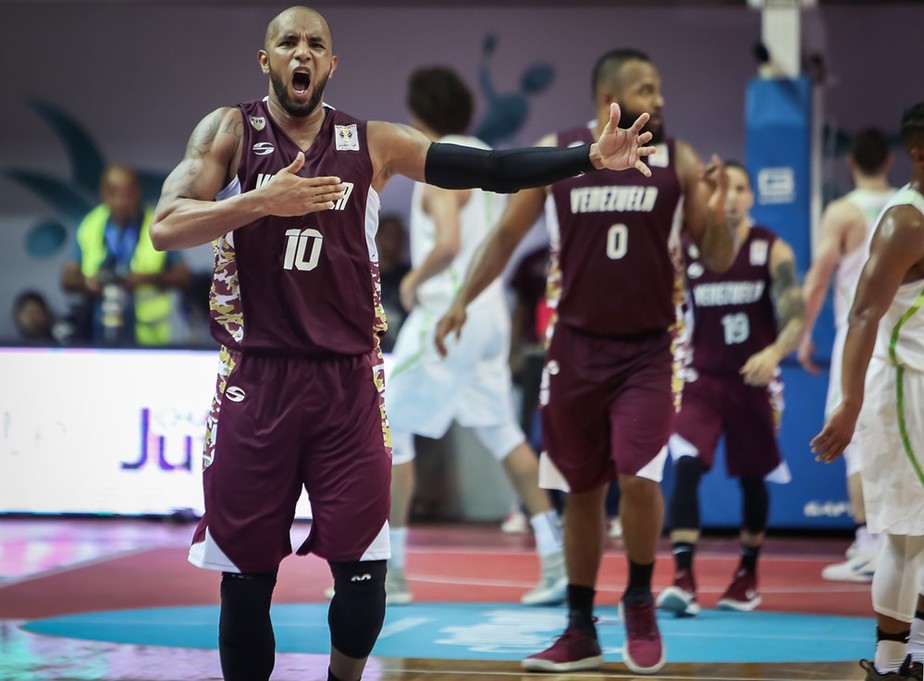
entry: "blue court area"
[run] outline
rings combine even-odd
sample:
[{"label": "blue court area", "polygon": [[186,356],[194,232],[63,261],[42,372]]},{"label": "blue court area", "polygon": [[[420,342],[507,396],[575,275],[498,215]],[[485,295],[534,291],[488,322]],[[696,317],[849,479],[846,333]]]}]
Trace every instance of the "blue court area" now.
[{"label": "blue court area", "polygon": [[[696,618],[681,619],[658,615],[670,662],[711,663],[776,662],[835,662],[855,659],[869,647],[874,624],[873,618],[759,612],[744,613],[705,610]],[[385,657],[409,657],[443,659],[516,660],[543,649],[561,632],[565,624],[564,608],[530,608],[495,603],[425,603],[391,608],[373,654]],[[32,621],[23,627],[30,632],[53,636],[117,643],[195,648],[216,648],[218,606],[202,606],[84,613]],[[326,603],[274,605],[273,611],[278,652],[325,654],[329,649]],[[620,661],[624,630],[613,607],[598,608],[598,631],[607,661]]]}]

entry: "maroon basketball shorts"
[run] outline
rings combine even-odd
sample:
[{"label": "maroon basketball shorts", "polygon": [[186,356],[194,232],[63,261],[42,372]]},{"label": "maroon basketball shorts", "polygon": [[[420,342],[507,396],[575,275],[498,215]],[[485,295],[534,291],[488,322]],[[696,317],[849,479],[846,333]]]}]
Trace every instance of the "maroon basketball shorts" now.
[{"label": "maroon basketball shorts", "polygon": [[205,512],[196,531],[188,559],[203,568],[246,573],[273,570],[292,550],[289,534],[301,490],[306,488],[313,515],[310,533],[299,554],[311,552],[333,561],[381,560],[390,557],[387,522],[390,506],[391,453],[381,391],[384,372],[380,354],[317,359],[256,356],[223,350],[221,371],[207,431],[203,476]]},{"label": "maroon basketball shorts", "polygon": [[659,481],[664,460],[662,455],[672,428],[675,411],[672,386],[673,364],[670,333],[663,332],[627,337],[599,337],[589,336],[559,323],[554,330],[544,370],[542,420],[544,449],[573,492],[587,491],[613,479],[619,474],[632,475],[640,474]]},{"label": "maroon basketball shorts", "polygon": [[732,477],[765,477],[780,465],[781,459],[776,437],[781,413],[781,385],[777,380],[770,386],[748,386],[738,374],[719,375],[699,374],[695,380],[686,383],[683,392],[681,409],[675,424],[675,434],[671,439],[671,454],[674,459],[684,455],[698,456],[708,470],[713,466],[716,448],[721,434],[725,435],[727,472]]}]

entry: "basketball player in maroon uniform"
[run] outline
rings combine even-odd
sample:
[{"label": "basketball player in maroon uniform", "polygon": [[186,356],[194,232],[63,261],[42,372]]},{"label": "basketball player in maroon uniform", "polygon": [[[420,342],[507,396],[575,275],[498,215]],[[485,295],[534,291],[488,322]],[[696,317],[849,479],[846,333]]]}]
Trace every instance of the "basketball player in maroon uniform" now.
[{"label": "basketball player in maroon uniform", "polygon": [[492,153],[432,142],[409,126],[357,119],[322,104],[324,86],[337,67],[329,25],[319,13],[304,7],[292,7],[275,17],[268,25],[258,64],[269,79],[268,97],[208,113],[191,135],[184,158],[165,182],[150,234],[157,249],[176,249],[214,242],[215,267],[210,300],[212,334],[222,345],[217,389],[208,426],[203,479],[206,511],[194,535],[189,557],[196,566],[222,571],[219,647],[223,676],[227,681],[266,681],[274,667],[275,643],[269,610],[279,562],[291,552],[289,533],[301,488],[307,489],[314,514],[310,535],[297,553],[313,552],[329,562],[337,591],[328,611],[331,636],[330,679],[359,680],[384,618],[391,456],[383,398],[383,364],[378,341],[386,325],[380,304],[375,240],[381,189],[395,173],[452,189],[479,187],[507,193],[599,169],[636,169],[645,176],[650,134],[641,131],[647,116],[628,129],[618,128],[620,110],[613,106],[611,122],[595,143],[553,153],[534,149]]},{"label": "basketball player in maroon uniform", "polygon": [[724,433],[726,446],[726,466],[729,476],[738,478],[742,492],[741,560],[732,582],[718,601],[718,608],[749,611],[760,605],[756,566],[767,523],[769,502],[766,480],[787,484],[791,475],[780,454],[776,438],[782,407],[782,389],[778,369],[780,361],[796,349],[804,326],[804,302],[796,276],[796,264],[792,248],[768,229],[751,223],[749,212],[755,200],[748,174],[740,163],[726,163],[729,180],[727,215],[736,228],[737,255],[731,268],[720,275],[705,268],[698,248],[688,241],[684,246],[689,310],[692,320],[692,333],[681,406],[669,447],[674,464],[674,485],[669,506],[672,550],[676,566],[674,583],[659,594],[657,606],[683,617],[699,613],[693,569],[693,555],[700,533],[698,488],[701,475],[712,468],[717,441]]},{"label": "basketball player in maroon uniform", "polygon": [[664,137],[659,73],[646,55],[634,50],[617,50],[604,55],[595,66],[592,79],[597,118],[592,124],[548,136],[539,145],[567,148],[592,140],[606,125],[610,105],[617,101],[625,115],[623,124],[645,111],[652,112],[645,129],[653,133],[657,152],[648,157],[651,177],[612,173],[587,174],[514,194],[499,224],[474,263],[456,301],[438,325],[437,343],[462,329],[466,305],[500,273],[517,243],[546,207],[554,253],[549,288],[557,307],[542,386],[543,470],[560,475],[545,477],[544,486],[553,486],[552,477],[561,477],[568,490],[563,526],[568,577],[569,626],[550,648],[522,661],[526,669],[565,672],[599,667],[604,662],[593,621],[593,599],[604,542],[604,502],[609,482],[617,479],[621,493],[620,509],[630,576],[621,604],[626,625],[625,663],[634,673],[654,673],[664,665],[665,652],[655,616],[651,579],[664,512],[660,483],[679,385],[673,370],[672,337],[682,290],[678,263],[680,231],[685,228],[712,269],[725,270],[731,263],[734,243],[724,213],[727,180],[719,158],[707,170],[689,144]]}]

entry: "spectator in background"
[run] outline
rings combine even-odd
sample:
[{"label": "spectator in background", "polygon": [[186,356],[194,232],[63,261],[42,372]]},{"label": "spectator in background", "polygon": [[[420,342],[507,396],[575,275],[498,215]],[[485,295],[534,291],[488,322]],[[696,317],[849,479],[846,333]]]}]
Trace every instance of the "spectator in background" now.
[{"label": "spectator in background", "polygon": [[376,238],[381,290],[381,304],[384,309],[388,323],[387,333],[380,339],[383,352],[391,352],[401,326],[408,315],[400,301],[400,282],[411,269],[406,257],[407,234],[400,216],[392,214],[381,215]]},{"label": "spectator in background", "polygon": [[25,290],[18,295],[14,302],[12,315],[18,334],[19,340],[28,345],[45,346],[51,346],[65,344],[69,338],[71,329],[69,324],[56,321],[56,317],[42,294],[34,290]]},{"label": "spectator in background", "polygon": [[189,272],[179,252],[157,252],[152,245],[149,234],[152,212],[143,206],[140,182],[134,170],[124,165],[111,165],[103,172],[100,188],[101,204],[89,212],[78,227],[70,259],[63,268],[61,283],[64,290],[82,295],[90,335],[87,340],[93,344],[163,346],[172,342],[171,317],[175,303],[170,289],[184,290],[189,284]]}]

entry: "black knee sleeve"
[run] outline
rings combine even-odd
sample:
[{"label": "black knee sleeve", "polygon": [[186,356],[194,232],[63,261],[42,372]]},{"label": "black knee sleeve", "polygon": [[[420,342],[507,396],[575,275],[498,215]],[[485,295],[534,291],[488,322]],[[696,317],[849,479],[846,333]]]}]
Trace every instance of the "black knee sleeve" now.
[{"label": "black knee sleeve", "polygon": [[219,625],[219,649],[222,672],[225,681],[265,681],[269,679],[274,666],[275,642],[270,615],[270,604],[276,580],[276,571],[266,573],[248,574],[223,573],[221,585],[221,609]]},{"label": "black knee sleeve", "polygon": [[691,456],[683,456],[676,461],[674,467],[675,476],[669,511],[670,515],[670,526],[672,530],[700,530],[700,512],[698,488],[703,471],[703,465],[699,458]]},{"label": "black knee sleeve", "polygon": [[740,483],[742,494],[742,508],[743,526],[746,531],[752,534],[760,534],[766,530],[769,510],[769,496],[766,482],[761,478],[741,478]]},{"label": "black knee sleeve", "polygon": [[386,560],[357,562],[329,562],[335,585],[335,594],[330,604],[328,616],[332,647],[351,658],[362,659],[368,657],[374,646],[383,624],[385,613],[385,588]]}]

